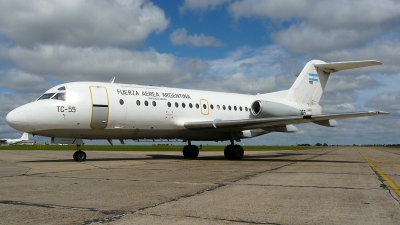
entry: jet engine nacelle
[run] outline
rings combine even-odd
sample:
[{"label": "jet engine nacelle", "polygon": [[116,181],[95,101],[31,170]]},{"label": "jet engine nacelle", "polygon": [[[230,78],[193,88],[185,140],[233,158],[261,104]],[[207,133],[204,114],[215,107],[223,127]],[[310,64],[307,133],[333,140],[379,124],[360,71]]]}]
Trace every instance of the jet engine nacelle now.
[{"label": "jet engine nacelle", "polygon": [[267,101],[263,100],[257,100],[252,103],[251,108],[251,113],[254,117],[261,118],[269,117],[284,116],[297,116],[302,115],[300,110],[296,108],[280,103]]}]

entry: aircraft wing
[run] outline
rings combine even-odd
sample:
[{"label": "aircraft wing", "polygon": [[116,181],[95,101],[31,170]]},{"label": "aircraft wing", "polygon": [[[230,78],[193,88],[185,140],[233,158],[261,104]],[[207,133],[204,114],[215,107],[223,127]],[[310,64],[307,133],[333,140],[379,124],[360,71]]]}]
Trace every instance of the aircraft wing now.
[{"label": "aircraft wing", "polygon": [[329,114],[313,115],[297,116],[281,117],[259,118],[250,119],[234,120],[222,120],[206,121],[188,122],[184,123],[184,127],[190,130],[230,128],[234,130],[242,130],[262,128],[287,125],[292,124],[298,124],[311,122],[326,121],[332,119],[338,119],[360,117],[380,115],[389,113],[381,111],[366,111],[364,112],[356,112],[337,114]]}]

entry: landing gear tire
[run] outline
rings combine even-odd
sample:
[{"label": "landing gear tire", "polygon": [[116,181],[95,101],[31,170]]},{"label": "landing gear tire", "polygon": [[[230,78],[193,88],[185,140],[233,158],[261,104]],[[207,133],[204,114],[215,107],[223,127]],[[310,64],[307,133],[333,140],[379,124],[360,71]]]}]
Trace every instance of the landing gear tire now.
[{"label": "landing gear tire", "polygon": [[197,158],[199,154],[199,148],[195,145],[187,145],[183,148],[182,152],[185,158]]},{"label": "landing gear tire", "polygon": [[84,151],[78,150],[80,151],[76,151],[73,155],[74,160],[78,162],[85,161],[86,159],[86,153]]},{"label": "landing gear tire", "polygon": [[239,145],[227,145],[224,150],[224,155],[226,159],[231,160],[238,160],[242,159],[244,155],[244,151],[242,147]]}]

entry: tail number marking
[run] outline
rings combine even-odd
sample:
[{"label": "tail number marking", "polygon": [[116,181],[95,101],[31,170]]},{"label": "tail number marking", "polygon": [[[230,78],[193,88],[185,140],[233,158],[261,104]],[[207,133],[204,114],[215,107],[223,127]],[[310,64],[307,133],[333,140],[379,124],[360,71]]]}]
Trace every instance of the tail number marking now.
[{"label": "tail number marking", "polygon": [[57,106],[57,112],[61,112],[62,113],[66,112],[71,113],[75,113],[76,111],[76,107],[74,106],[67,106],[69,107],[63,106]]}]

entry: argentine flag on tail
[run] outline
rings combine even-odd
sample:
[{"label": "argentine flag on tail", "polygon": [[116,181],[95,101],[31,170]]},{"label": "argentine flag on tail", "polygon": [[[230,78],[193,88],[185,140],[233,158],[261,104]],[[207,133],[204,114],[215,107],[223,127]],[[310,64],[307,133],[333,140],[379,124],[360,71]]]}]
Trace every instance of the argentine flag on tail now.
[{"label": "argentine flag on tail", "polygon": [[309,81],[312,82],[318,82],[318,74],[314,73],[309,73]]}]

